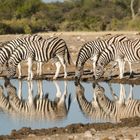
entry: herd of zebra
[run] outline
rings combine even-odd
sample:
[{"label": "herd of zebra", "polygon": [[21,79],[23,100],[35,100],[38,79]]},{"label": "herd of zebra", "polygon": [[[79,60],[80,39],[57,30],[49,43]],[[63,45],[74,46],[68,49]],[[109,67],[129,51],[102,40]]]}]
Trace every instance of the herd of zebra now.
[{"label": "herd of zebra", "polygon": [[[32,79],[33,77],[32,66],[33,61],[37,61],[37,72],[40,76],[42,73],[42,63],[47,61],[52,60],[56,66],[56,71],[54,76],[53,79],[57,78],[59,74],[61,65],[63,66],[64,70],[64,78],[68,77],[67,76],[67,63],[71,64],[71,58],[69,50],[67,45],[65,41],[62,39],[56,36],[45,39],[42,36],[35,34],[32,35],[28,35],[9,41],[0,44],[0,59],[1,69],[2,71],[7,70],[8,72],[7,77],[11,77],[15,75],[16,73],[16,67],[18,67],[19,71],[19,76],[17,77],[21,78],[21,69],[20,62],[24,60],[28,60],[28,80]],[[107,39],[105,39],[99,38],[92,41],[86,42],[81,48],[78,53],[76,63],[75,81],[78,82],[83,74],[84,72],[84,66],[85,62],[89,59],[92,60],[93,64],[93,72],[96,80],[97,79],[98,79],[103,75],[106,65],[112,61],[113,61],[117,62],[111,67],[113,68],[118,64],[120,73],[118,77],[123,78],[124,72],[125,62],[129,62],[128,63],[130,67],[130,77],[132,77],[133,76],[132,63],[136,63],[140,61],[140,39],[132,39],[128,38],[124,35],[120,34],[121,35],[113,35]]]}]

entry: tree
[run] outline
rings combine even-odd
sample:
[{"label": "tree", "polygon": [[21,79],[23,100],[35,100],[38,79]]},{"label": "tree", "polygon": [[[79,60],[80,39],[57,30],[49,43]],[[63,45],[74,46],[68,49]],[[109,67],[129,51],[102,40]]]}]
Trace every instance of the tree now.
[{"label": "tree", "polygon": [[[131,9],[132,19],[136,19],[134,18],[140,13],[140,9],[138,3],[138,1],[137,0],[135,1],[135,0],[131,0],[130,7]],[[137,12],[135,12],[136,10],[134,10],[135,4],[135,3],[136,1],[136,3],[138,6],[138,7],[137,10],[138,8]]]}]

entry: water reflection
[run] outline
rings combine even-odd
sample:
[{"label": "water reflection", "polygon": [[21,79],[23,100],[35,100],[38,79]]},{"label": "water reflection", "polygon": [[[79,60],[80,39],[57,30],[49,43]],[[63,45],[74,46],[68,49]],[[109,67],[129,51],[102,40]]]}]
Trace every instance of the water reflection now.
[{"label": "water reflection", "polygon": [[111,120],[110,116],[103,111],[100,107],[97,102],[96,97],[94,93],[94,89],[93,92],[93,97],[91,101],[88,101],[85,96],[84,93],[85,90],[83,86],[81,85],[83,84],[80,84],[76,86],[76,91],[77,99],[79,106],[81,110],[85,116],[89,117],[95,121],[97,120],[98,122],[101,121],[109,121]]},{"label": "water reflection", "polygon": [[76,91],[77,99],[78,103],[81,110],[85,115],[95,120],[103,120],[111,122],[119,122],[122,120],[120,119],[129,118],[136,117],[136,116],[140,117],[140,100],[138,99],[133,99],[133,85],[129,85],[129,88],[130,90],[127,98],[126,94],[126,90],[124,85],[122,84],[120,84],[120,88],[119,97],[115,93],[110,83],[109,86],[112,97],[112,99],[108,97],[105,88],[98,84],[96,84],[95,88],[93,85],[93,97],[92,101],[89,102],[86,98],[84,94],[84,87],[80,84],[76,87]]},{"label": "water reflection", "polygon": [[134,86],[130,85],[130,92],[128,98],[126,96],[126,91],[124,85],[120,84],[120,94],[117,100],[115,101],[110,100],[105,94],[105,92],[100,90],[101,88],[101,86],[97,85],[95,89],[96,89],[95,95],[96,93],[97,97],[97,98],[99,106],[103,109],[105,113],[109,115],[113,118],[118,122],[122,119],[126,118],[135,117],[137,116],[140,117],[140,109],[139,111],[140,105],[140,100],[136,99],[133,99],[133,87]]},{"label": "water reflection", "polygon": [[114,101],[110,99],[105,95],[105,91],[104,88],[99,85],[96,85],[95,89],[96,99],[98,103],[98,104],[103,111],[113,119],[117,122],[120,122],[121,120],[121,119],[133,117],[140,116],[140,109],[139,111],[140,104],[140,100],[136,99],[133,99],[133,85],[128,85],[131,87],[129,88],[130,90],[127,98],[126,95],[126,90],[124,85],[122,84],[120,84],[120,91],[119,96],[118,98],[116,94],[115,96],[116,100],[114,100]]},{"label": "water reflection", "polygon": [[[26,100],[22,98],[22,81],[20,80],[18,81],[19,85],[18,90],[17,89],[10,81],[9,79],[5,79],[4,85],[6,89],[7,93],[7,98],[4,94],[2,86],[0,88],[1,101],[0,107],[4,110],[13,114],[16,114],[15,118],[16,117],[20,116],[20,118],[28,119],[32,120],[35,119],[37,120],[42,119],[53,120],[51,121],[57,120],[61,120],[67,117],[71,103],[71,96],[67,91],[67,83],[68,82],[64,81],[64,92],[62,93],[58,84],[55,80],[54,83],[54,84],[56,88],[56,98],[53,100],[49,99],[49,93],[45,94],[44,94],[42,85],[42,81],[40,80],[37,81],[37,93],[34,97],[33,94],[33,81],[29,81],[27,82],[28,86],[28,97]],[[66,103],[66,99],[68,98],[68,103]]]},{"label": "water reflection", "polygon": [[20,129],[21,127],[42,128],[63,127],[70,124],[77,123],[91,123],[114,122],[119,122],[121,118],[139,116],[139,99],[140,101],[139,90],[140,86],[125,85],[119,84],[114,84],[100,83],[95,86],[91,83],[83,82],[75,87],[74,81],[49,81],[45,80],[25,81],[14,79],[11,80],[5,79],[0,81],[0,124],[5,127],[0,127],[0,134],[9,134],[12,129]]},{"label": "water reflection", "polygon": [[11,105],[9,101],[9,97],[4,94],[4,89],[2,85],[0,85],[0,111],[3,112],[9,112],[7,113],[13,112],[13,107],[12,109]]}]

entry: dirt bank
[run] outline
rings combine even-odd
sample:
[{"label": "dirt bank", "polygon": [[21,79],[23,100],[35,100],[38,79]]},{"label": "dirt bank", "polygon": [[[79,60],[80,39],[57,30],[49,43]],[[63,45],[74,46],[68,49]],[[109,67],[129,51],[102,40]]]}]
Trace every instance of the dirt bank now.
[{"label": "dirt bank", "polygon": [[136,117],[135,118],[123,119],[120,123],[114,124],[110,123],[84,124],[72,124],[67,126],[63,128],[59,128],[41,129],[37,129],[33,130],[30,128],[22,128],[19,130],[12,130],[11,134],[9,135],[4,136],[0,136],[0,139],[39,139],[37,140],[46,139],[60,139],[61,137],[61,140],[66,139],[64,140],[72,139],[76,139],[78,140],[80,138],[85,139],[83,138],[98,139],[108,139],[106,140],[113,139],[134,139],[139,138],[140,140],[140,133],[139,135],[140,129],[140,118]]}]

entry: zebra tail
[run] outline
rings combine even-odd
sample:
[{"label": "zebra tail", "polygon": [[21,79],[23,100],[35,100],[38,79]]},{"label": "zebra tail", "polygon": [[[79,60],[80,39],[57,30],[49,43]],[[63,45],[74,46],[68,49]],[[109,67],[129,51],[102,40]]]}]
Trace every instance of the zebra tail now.
[{"label": "zebra tail", "polygon": [[67,47],[67,52],[66,56],[67,54],[66,58],[67,56],[67,61],[70,66],[71,62],[71,58],[68,48]]}]

